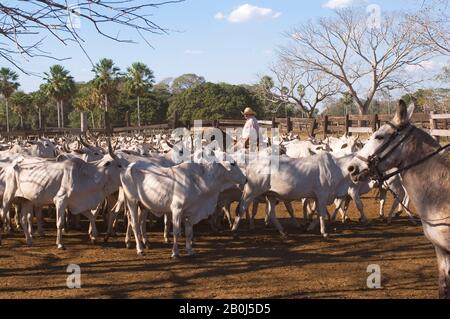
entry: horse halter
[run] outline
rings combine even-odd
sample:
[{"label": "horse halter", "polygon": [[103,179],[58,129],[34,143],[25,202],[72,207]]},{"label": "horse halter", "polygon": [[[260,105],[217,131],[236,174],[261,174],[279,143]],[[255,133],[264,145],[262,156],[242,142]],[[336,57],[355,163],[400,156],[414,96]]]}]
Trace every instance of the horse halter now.
[{"label": "horse halter", "polygon": [[[383,175],[379,168],[380,163],[382,162],[399,146],[411,135],[415,128],[415,126],[409,123],[401,126],[397,126],[391,122],[386,123],[394,129],[394,133],[389,136],[388,140],[384,143],[371,155],[367,158],[357,155],[356,154],[356,158],[368,164],[369,170],[369,174],[371,178],[376,180],[380,182],[380,184],[387,179]],[[402,137],[394,144],[392,144],[398,136]],[[402,136],[401,135],[402,132],[406,132]]]}]

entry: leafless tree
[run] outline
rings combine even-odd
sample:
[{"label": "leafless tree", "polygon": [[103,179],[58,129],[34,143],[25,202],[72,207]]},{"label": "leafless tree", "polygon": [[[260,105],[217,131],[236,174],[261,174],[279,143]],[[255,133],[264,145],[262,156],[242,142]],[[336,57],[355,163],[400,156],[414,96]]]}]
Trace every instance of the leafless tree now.
[{"label": "leafless tree", "polygon": [[450,55],[450,5],[448,0],[420,0],[418,4],[418,10],[410,15],[410,18],[413,23],[417,24],[420,34],[425,45],[433,48],[444,55]]},{"label": "leafless tree", "polygon": [[[13,1],[20,4],[14,5],[4,1],[0,2],[0,57],[8,61],[20,70],[25,72],[17,61],[18,56],[29,58],[40,56],[61,60],[65,58],[56,58],[49,52],[44,51],[43,45],[47,38],[51,37],[55,38],[61,43],[65,45],[72,43],[78,44],[89,59],[89,57],[83,45],[85,41],[81,35],[78,23],[82,23],[84,28],[94,28],[98,34],[109,39],[120,42],[136,42],[129,34],[136,34],[150,45],[147,36],[151,34],[162,34],[167,33],[166,29],[161,27],[152,20],[151,9],[157,8],[163,5],[177,3],[185,0],[179,0],[165,1],[152,3],[136,0],[82,0],[73,5],[66,0],[55,1],[49,0],[32,0],[28,1]],[[126,32],[127,36],[123,37],[118,33],[124,29],[131,32]]]},{"label": "leafless tree", "polygon": [[276,105],[294,105],[310,117],[313,117],[319,105],[332,96],[340,92],[341,88],[341,84],[335,79],[325,74],[306,68],[299,68],[293,65],[288,60],[280,59],[277,63],[273,64],[270,68],[272,76],[265,76],[261,78],[259,87],[263,97],[267,101]]},{"label": "leafless tree", "polygon": [[408,17],[400,13],[383,13],[374,21],[368,20],[362,8],[352,7],[335,11],[335,16],[322,18],[315,22],[311,21],[296,28],[287,34],[292,43],[280,50],[282,56],[299,67],[306,66],[310,69],[328,75],[341,82],[352,96],[361,114],[366,114],[377,91],[384,89],[403,89],[417,83],[417,79],[403,72],[407,66],[419,66],[431,57],[432,51],[424,46]]}]

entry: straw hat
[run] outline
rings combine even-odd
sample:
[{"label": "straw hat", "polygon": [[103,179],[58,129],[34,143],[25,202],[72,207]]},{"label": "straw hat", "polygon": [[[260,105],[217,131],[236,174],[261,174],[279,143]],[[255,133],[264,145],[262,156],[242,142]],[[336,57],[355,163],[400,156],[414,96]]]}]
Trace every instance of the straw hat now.
[{"label": "straw hat", "polygon": [[252,108],[248,107],[247,106],[243,112],[240,112],[244,115],[256,115],[256,111],[255,113]]}]

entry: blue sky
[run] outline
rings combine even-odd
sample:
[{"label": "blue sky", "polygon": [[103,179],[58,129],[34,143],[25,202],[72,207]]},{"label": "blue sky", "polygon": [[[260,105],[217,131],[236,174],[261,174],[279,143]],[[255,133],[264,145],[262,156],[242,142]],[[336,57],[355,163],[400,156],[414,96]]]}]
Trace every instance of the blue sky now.
[{"label": "blue sky", "polygon": [[[258,74],[267,73],[267,67],[275,58],[276,47],[285,43],[284,33],[294,26],[311,19],[332,14],[332,7],[358,2],[379,4],[382,10],[396,10],[411,6],[412,0],[371,1],[367,0],[328,0],[311,1],[289,0],[265,0],[259,1],[242,0],[187,0],[183,3],[163,6],[152,11],[155,16],[154,21],[163,26],[172,30],[169,35],[146,37],[155,48],[151,48],[141,40],[139,44],[129,44],[117,43],[97,35],[85,21],[81,21],[81,33],[86,39],[85,47],[94,62],[103,57],[112,58],[121,69],[125,70],[132,62],[141,61],[147,64],[154,71],[157,81],[187,73],[195,73],[203,76],[210,82],[247,83],[256,83]],[[69,69],[77,81],[84,81],[92,78],[91,65],[80,49],[74,45],[64,46],[48,36],[44,47],[54,56],[72,58],[60,63]],[[38,58],[21,62],[27,70],[39,73],[46,71],[56,61]],[[23,90],[30,91],[37,89],[42,80],[38,77],[19,74]],[[131,30],[121,30],[123,35],[138,39],[134,34],[125,34]]]}]

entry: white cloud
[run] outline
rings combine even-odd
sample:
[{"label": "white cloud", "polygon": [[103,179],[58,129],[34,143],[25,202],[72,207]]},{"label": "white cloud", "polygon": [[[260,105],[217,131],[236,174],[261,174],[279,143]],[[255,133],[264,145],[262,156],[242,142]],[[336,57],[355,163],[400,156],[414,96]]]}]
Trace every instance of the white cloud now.
[{"label": "white cloud", "polygon": [[354,0],[328,0],[323,6],[323,7],[331,9],[337,9],[351,6],[353,4],[357,1]]},{"label": "white cloud", "polygon": [[192,55],[200,55],[204,53],[202,50],[194,50],[188,49],[184,51],[185,54]]},{"label": "white cloud", "polygon": [[259,19],[270,18],[275,19],[281,17],[281,12],[277,12],[270,8],[264,8],[255,6],[248,4],[244,4],[234,9],[227,17],[222,12],[218,12],[214,17],[215,19],[222,20],[226,18],[229,22],[234,23],[241,23]]},{"label": "white cloud", "polygon": [[422,70],[428,71],[433,70],[435,70],[441,67],[442,65],[443,64],[432,60],[426,60],[428,61],[423,61],[421,62],[417,65],[407,65],[405,68],[407,72],[416,72]]},{"label": "white cloud", "polygon": [[213,17],[218,20],[222,20],[226,18],[226,16],[221,12],[219,12]]}]

